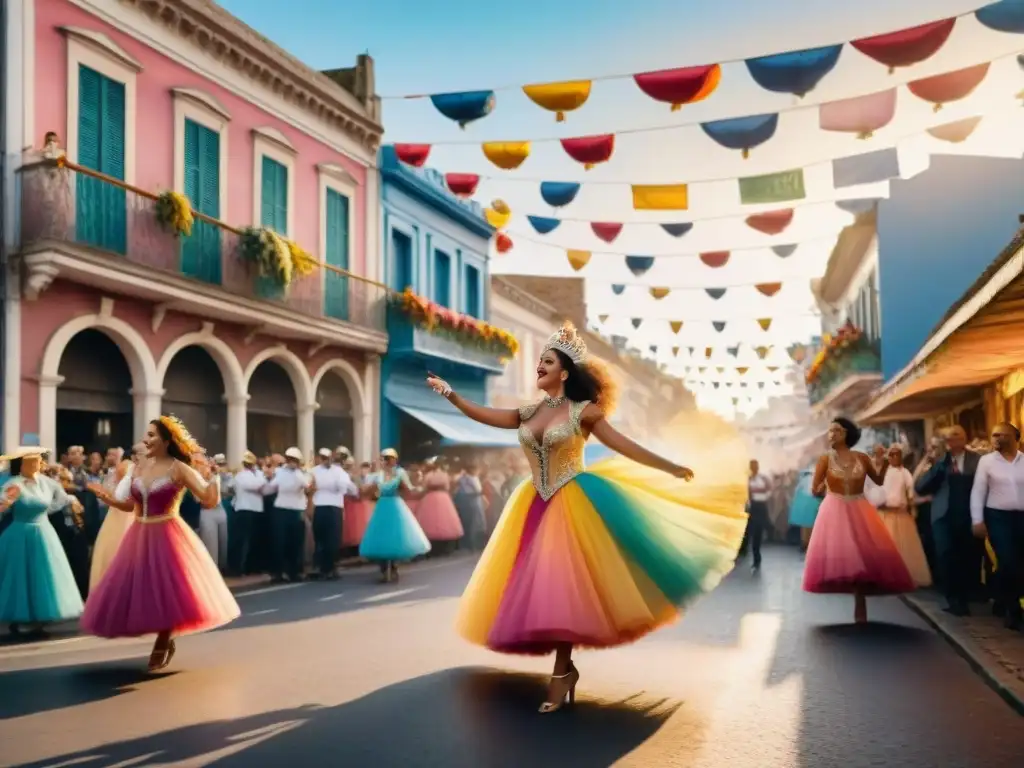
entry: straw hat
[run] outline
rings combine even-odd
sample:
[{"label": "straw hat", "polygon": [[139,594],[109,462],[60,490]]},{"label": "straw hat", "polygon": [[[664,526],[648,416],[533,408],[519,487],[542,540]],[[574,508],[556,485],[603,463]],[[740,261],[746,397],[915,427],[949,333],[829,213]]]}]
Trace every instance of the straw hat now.
[{"label": "straw hat", "polygon": [[396,450],[392,448],[386,448],[381,451],[381,457],[389,458],[398,459],[398,454]]},{"label": "straw hat", "polygon": [[50,452],[48,448],[37,446],[20,446],[9,453],[0,456],[0,461],[8,461],[35,456],[41,457]]},{"label": "straw hat", "polygon": [[242,463],[246,465],[254,465],[258,463],[258,460],[256,456],[253,452],[247,450],[243,454],[242,459]]},{"label": "straw hat", "polygon": [[303,461],[303,455],[301,451],[298,447],[290,447],[285,451],[284,455],[286,459],[292,459],[300,462]]}]

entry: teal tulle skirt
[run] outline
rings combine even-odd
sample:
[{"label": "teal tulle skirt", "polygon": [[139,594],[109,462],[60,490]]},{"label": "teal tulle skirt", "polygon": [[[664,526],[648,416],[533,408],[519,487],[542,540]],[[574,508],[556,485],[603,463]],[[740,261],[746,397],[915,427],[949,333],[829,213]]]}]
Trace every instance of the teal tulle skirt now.
[{"label": "teal tulle skirt", "polygon": [[45,515],[39,515],[26,522],[16,516],[0,537],[0,622],[25,624],[60,622],[76,619],[83,613],[83,603],[71,568],[56,532]]},{"label": "teal tulle skirt", "polygon": [[398,496],[382,495],[375,506],[360,543],[359,552],[360,556],[369,560],[386,561],[397,561],[408,560],[426,554],[431,548],[429,541],[407,504]]},{"label": "teal tulle skirt", "polygon": [[822,499],[817,498],[811,494],[811,485],[813,478],[813,471],[805,470],[800,475],[790,507],[789,518],[790,525],[805,528],[813,528]]}]

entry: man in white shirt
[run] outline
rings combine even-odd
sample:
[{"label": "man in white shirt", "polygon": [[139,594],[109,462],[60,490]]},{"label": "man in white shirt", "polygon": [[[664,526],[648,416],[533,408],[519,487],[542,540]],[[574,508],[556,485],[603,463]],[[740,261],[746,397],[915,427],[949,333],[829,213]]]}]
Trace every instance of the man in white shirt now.
[{"label": "man in white shirt", "polygon": [[285,463],[276,469],[272,477],[263,489],[264,495],[276,494],[272,515],[273,559],[271,571],[272,581],[279,583],[285,579],[295,582],[303,580],[303,557],[305,538],[305,523],[304,514],[307,507],[307,492],[312,478],[302,469],[303,454],[297,447],[291,447],[284,453]]},{"label": "man in white shirt", "polygon": [[337,578],[335,567],[340,541],[344,500],[345,496],[358,493],[348,474],[339,463],[333,463],[333,453],[325,447],[318,452],[319,464],[311,471],[314,510],[313,531],[315,546],[314,561],[322,578],[329,579]]},{"label": "man in white shirt", "polygon": [[994,597],[1006,608],[1006,626],[1015,631],[1021,629],[1024,619],[1021,601],[1024,596],[1024,455],[1019,451],[1020,433],[1014,424],[1002,423],[993,427],[992,440],[995,450],[980,458],[971,495],[970,508],[974,534],[981,539],[988,538],[995,554]]},{"label": "man in white shirt", "polygon": [[232,525],[229,538],[229,571],[236,576],[255,571],[251,553],[258,519],[262,520],[264,509],[264,501],[263,490],[268,481],[264,473],[259,469],[257,456],[248,450],[242,457],[242,469],[235,474],[231,485],[234,490]]},{"label": "man in white shirt", "polygon": [[748,482],[748,503],[747,507],[749,516],[746,531],[736,559],[745,558],[749,546],[753,556],[752,571],[756,573],[761,569],[761,547],[765,529],[768,523],[769,514],[768,507],[771,491],[771,481],[759,471],[759,461],[751,460],[749,465],[750,474]]}]

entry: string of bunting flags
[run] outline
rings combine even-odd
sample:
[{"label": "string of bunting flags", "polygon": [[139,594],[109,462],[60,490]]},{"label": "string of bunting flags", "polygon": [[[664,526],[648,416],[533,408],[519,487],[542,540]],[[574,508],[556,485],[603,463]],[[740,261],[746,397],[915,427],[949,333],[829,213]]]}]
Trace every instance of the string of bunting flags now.
[{"label": "string of bunting flags", "polygon": [[596,81],[631,78],[641,93],[675,111],[686,105],[706,100],[718,91],[723,82],[723,65],[742,63],[753,82],[766,91],[804,97],[818,86],[837,66],[847,46],[887,69],[889,73],[927,61],[946,45],[960,20],[972,17],[985,28],[1001,33],[1024,34],[1024,4],[1019,0],[998,0],[956,17],[942,19],[895,31],[817,47],[708,64],[702,64],[638,73],[433,94],[414,94],[385,98],[428,99],[439,113],[463,128],[492,114],[497,107],[497,91],[518,89],[535,105],[553,114],[558,122],[566,121],[566,115],[588,104]]},{"label": "string of bunting flags", "polygon": [[[426,163],[435,147],[479,145],[485,158],[496,168],[503,171],[515,171],[525,164],[536,145],[559,144],[566,155],[589,170],[613,158],[617,140],[623,137],[695,128],[721,148],[738,152],[746,159],[752,151],[780,137],[780,124],[787,122],[782,118],[813,110],[818,112],[817,126],[820,131],[849,134],[866,140],[889,125],[895,119],[903,88],[914,97],[931,105],[932,113],[939,113],[948,105],[965,100],[979,88],[994,69],[1005,64],[1010,69],[1023,51],[1016,51],[1010,54],[881,90],[816,104],[801,104],[767,113],[748,114],[707,121],[680,122],[622,129],[595,135],[571,137],[543,137],[515,140],[479,141],[466,139],[425,142],[400,142],[392,145],[401,161],[419,168]],[[1024,92],[1014,94],[1016,98],[1024,98]]]}]

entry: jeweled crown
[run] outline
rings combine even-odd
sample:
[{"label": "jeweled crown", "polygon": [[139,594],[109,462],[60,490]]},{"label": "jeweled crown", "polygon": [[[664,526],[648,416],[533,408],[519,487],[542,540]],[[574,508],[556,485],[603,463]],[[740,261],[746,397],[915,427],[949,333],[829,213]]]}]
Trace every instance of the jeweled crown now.
[{"label": "jeweled crown", "polygon": [[572,323],[567,322],[548,339],[546,349],[553,349],[563,353],[572,360],[574,364],[583,364],[587,358],[587,348],[585,342]]}]

